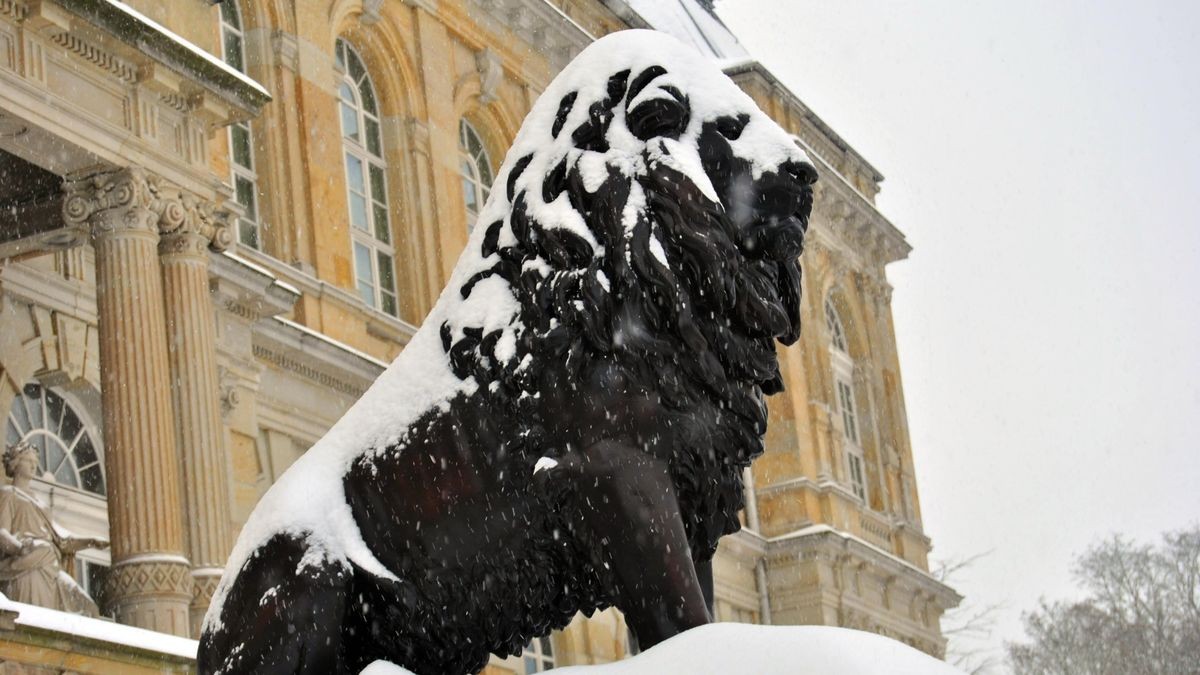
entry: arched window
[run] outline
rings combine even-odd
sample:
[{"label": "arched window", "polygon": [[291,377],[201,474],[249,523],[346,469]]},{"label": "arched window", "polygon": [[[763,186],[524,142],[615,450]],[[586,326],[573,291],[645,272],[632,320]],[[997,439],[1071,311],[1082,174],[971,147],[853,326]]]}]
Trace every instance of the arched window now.
[{"label": "arched window", "polygon": [[339,88],[339,101],[356,286],[364,302],[394,317],[398,312],[395,284],[394,255],[387,200],[386,165],[383,158],[377,97],[370,78],[360,57],[344,39],[338,39],[335,50],[337,67],[343,76]]},{"label": "arched window", "polygon": [[853,385],[854,363],[849,353],[844,326],[831,300],[827,298],[824,304],[826,324],[830,337],[830,358],[832,367],[837,409],[841,414],[847,476],[850,488],[858,498],[866,502],[867,498],[864,453],[861,442],[859,419]]},{"label": "arched window", "polygon": [[[234,198],[244,211],[244,215],[238,220],[237,233],[240,244],[255,249],[261,248],[260,221],[258,211],[258,196],[257,177],[253,154],[254,145],[250,126],[247,121],[238,121],[229,126],[231,180],[234,188]],[[236,0],[226,0],[219,4],[222,52],[225,63],[240,72],[245,72],[244,28]]]},{"label": "arched window", "polygon": [[479,135],[466,120],[460,120],[459,160],[464,199],[467,215],[467,227],[469,231],[474,225],[482,208],[488,197],[493,179],[489,157]]},{"label": "arched window", "polygon": [[80,417],[63,398],[54,392],[36,383],[30,383],[15,397],[6,421],[6,445],[12,445],[25,440],[37,450],[42,480],[84,490],[106,498],[105,481],[102,457]]},{"label": "arched window", "polygon": [[826,324],[831,340],[831,344],[833,348],[843,353],[848,353],[848,348],[843,327],[840,319],[831,301],[827,299],[824,305]]}]

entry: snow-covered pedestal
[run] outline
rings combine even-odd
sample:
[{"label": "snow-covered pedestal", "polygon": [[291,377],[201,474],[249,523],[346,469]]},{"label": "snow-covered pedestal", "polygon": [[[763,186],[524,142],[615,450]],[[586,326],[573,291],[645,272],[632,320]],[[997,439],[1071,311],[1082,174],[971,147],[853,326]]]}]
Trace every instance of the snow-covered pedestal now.
[{"label": "snow-covered pedestal", "polygon": [[[569,667],[554,670],[563,675],[660,675],[666,673],[687,673],[691,675],[729,675],[743,673],[772,675],[962,675],[958,669],[893,639],[860,631],[826,626],[764,626],[719,622],[687,631],[627,660],[602,665]],[[410,671],[387,663],[376,662],[363,671],[364,675],[407,675]]]}]

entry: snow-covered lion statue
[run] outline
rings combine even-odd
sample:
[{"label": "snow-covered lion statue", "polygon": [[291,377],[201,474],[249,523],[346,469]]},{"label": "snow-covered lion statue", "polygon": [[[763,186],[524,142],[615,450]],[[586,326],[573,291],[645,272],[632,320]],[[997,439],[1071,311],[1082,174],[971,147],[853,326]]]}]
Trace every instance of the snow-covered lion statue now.
[{"label": "snow-covered lion statue", "polygon": [[527,117],[445,291],[413,340],[357,404],[268,491],[243,529],[205,620],[199,655],[200,672],[356,672],[379,658],[421,673],[459,673],[481,669],[490,654],[517,654],[530,639],[566,624],[576,612],[616,606],[624,612],[643,648],[710,620],[711,559],[720,537],[739,529],[743,470],[761,450],[766,423],[764,396],[782,389],[774,344],[798,339],[801,251],[816,173],[799,147],[713,64],[671,38],[651,31],[626,31],[595,41],[554,79]]}]

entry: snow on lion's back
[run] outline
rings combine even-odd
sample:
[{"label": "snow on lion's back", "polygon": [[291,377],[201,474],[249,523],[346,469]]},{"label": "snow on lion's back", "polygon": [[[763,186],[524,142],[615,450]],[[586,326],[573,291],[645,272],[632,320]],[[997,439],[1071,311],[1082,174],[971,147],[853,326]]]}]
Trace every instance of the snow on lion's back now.
[{"label": "snow on lion's back", "polygon": [[[499,356],[522,328],[517,321],[517,303],[505,280],[494,276],[477,283],[465,300],[459,290],[470,277],[496,262],[480,253],[485,226],[474,230],[445,290],[411,342],[351,409],[268,490],[242,530],[205,621],[206,628],[217,628],[221,606],[231,581],[255,549],[280,532],[307,537],[310,553],[304,562],[349,561],[380,577],[395,578],[373,555],[361,537],[346,500],[341,479],[355,459],[367,452],[399,444],[411,424],[426,412],[447,404],[455,395],[475,392],[474,379],[461,380],[452,373],[438,330],[447,322],[458,339],[464,326],[505,331],[496,350]],[[711,183],[702,169],[695,142],[703,123],[721,116],[745,114],[751,119],[738,139],[730,142],[736,155],[750,161],[755,174],[772,170],[785,161],[808,161],[796,144],[711,62],[667,34],[642,29],[613,33],[592,43],[557,76],[533,106],[509,152],[478,221],[482,226],[503,219],[499,245],[508,246],[515,242],[508,220],[513,195],[525,191],[529,212],[544,227],[565,227],[595,243],[581,216],[571,210],[564,194],[548,204],[541,200],[541,179],[566,156],[577,162],[587,182],[596,186],[610,167],[632,176],[646,169],[641,158],[647,146],[624,127],[624,106],[617,106],[607,137],[610,147],[606,153],[580,151],[572,145],[571,131],[587,118],[589,104],[605,97],[608,77],[628,68],[633,76],[655,64],[668,70],[636,97],[640,100],[663,94],[661,86],[671,85],[688,96],[691,112],[689,127],[677,140],[664,142],[670,156],[650,152],[683,172],[715,200]],[[578,92],[572,111],[557,138],[552,132],[561,99],[570,92]],[[508,175],[517,159],[532,158],[508,195]]]}]

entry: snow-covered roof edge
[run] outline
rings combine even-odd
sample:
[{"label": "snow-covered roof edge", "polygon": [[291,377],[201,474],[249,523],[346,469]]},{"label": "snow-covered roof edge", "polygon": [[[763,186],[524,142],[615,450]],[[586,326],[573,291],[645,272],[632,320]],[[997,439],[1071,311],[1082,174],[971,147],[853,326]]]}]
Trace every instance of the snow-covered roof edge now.
[{"label": "snow-covered roof edge", "polygon": [[868,161],[793,92],[761,62],[751,58],[722,61],[720,65],[723,71],[731,77],[746,73],[754,73],[763,77],[772,86],[785,93],[792,105],[802,112],[805,119],[810,122],[840,150],[849,154],[859,163],[872,174],[872,179],[878,183],[884,180],[884,175]]},{"label": "snow-covered roof edge", "polygon": [[99,641],[147,652],[160,657],[164,655],[184,659],[195,660],[197,652],[197,641],[135,627],[12,601],[0,593],[0,611],[16,612],[15,625],[69,635],[72,641],[82,639]]},{"label": "snow-covered roof edge", "polygon": [[837,529],[827,524],[820,523],[812,525],[787,533],[764,539],[769,544],[777,544],[792,540],[810,537],[829,536],[838,538],[848,545],[852,544],[866,549],[873,554],[888,559],[901,567],[924,577],[939,591],[948,599],[952,599],[954,603],[948,606],[957,605],[964,597],[949,586],[936,578],[929,572],[871,543],[852,534]]},{"label": "snow-covered roof edge", "polygon": [[272,98],[271,94],[260,84],[204,50],[119,0],[59,0],[64,8],[91,23],[104,29],[125,43],[160,60],[166,65],[186,76],[196,77],[223,98],[239,107],[256,112]]}]

